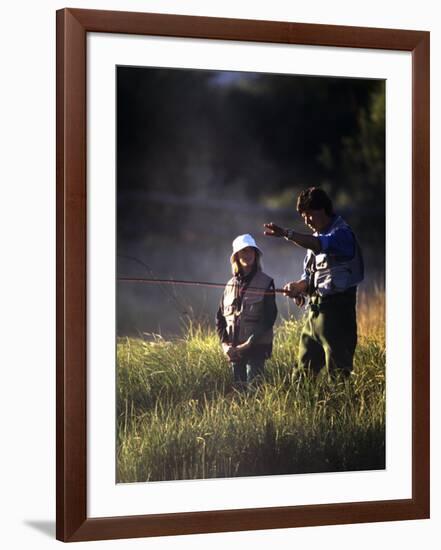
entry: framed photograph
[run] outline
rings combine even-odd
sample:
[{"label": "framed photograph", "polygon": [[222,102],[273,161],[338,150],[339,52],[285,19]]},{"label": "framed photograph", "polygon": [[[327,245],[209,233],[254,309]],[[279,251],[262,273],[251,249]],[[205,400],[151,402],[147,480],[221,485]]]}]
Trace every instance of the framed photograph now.
[{"label": "framed photograph", "polygon": [[429,518],[429,32],[73,9],[57,11],[57,537],[62,542]]}]

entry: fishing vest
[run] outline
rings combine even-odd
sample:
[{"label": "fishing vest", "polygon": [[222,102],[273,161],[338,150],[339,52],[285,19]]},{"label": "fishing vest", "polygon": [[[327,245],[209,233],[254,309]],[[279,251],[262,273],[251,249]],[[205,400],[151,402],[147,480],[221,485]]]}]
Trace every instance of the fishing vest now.
[{"label": "fishing vest", "polygon": [[[324,252],[316,254],[309,250],[306,265],[311,274],[311,287],[312,292],[320,296],[324,296],[339,293],[359,284],[364,279],[364,264],[361,249],[358,242],[349,226],[339,215],[327,233],[332,235],[337,230],[341,228],[349,229],[354,237],[354,254],[352,258],[348,260],[335,255]],[[319,236],[316,232],[314,235]]]},{"label": "fishing vest", "polygon": [[[223,296],[223,309],[227,332],[231,343],[235,339],[236,346],[243,343],[255,332],[261,332],[264,328],[264,296],[263,292],[269,289],[272,279],[261,271],[257,271],[251,280],[243,295],[240,310],[237,307],[236,295],[238,292],[238,284],[234,277],[229,280],[225,288]],[[273,337],[273,328],[262,333],[252,343],[267,344],[272,343]],[[257,292],[261,289],[262,293]]]}]

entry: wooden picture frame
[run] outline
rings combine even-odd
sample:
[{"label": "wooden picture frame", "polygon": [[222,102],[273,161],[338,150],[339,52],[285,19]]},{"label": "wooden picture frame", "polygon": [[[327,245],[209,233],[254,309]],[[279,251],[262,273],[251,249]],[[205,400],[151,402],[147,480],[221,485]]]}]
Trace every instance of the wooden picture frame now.
[{"label": "wooden picture frame", "polygon": [[[63,541],[76,541],[293,527],[428,518],[429,514],[429,32],[349,27],[254,20],[241,20],[156,14],[64,9],[57,12],[57,316],[57,470],[56,537]],[[412,52],[412,62],[412,350],[412,499],[194,512],[101,518],[87,518],[87,374],[86,213],[86,35],[91,32],[146,35],[374,49]]]}]

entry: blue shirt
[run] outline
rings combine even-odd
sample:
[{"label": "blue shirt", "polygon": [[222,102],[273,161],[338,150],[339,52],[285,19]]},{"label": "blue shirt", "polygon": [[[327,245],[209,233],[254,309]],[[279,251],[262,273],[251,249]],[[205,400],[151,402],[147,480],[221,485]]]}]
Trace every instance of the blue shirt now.
[{"label": "blue shirt", "polygon": [[[352,231],[349,226],[340,227],[333,231],[332,229],[336,221],[341,221],[340,216],[335,216],[328,227],[321,232],[315,232],[314,236],[318,237],[321,247],[321,252],[336,256],[343,261],[350,260],[355,255],[355,239]],[[303,273],[301,279],[304,280],[309,280],[310,272],[308,265],[313,252],[308,250],[303,263]]]}]

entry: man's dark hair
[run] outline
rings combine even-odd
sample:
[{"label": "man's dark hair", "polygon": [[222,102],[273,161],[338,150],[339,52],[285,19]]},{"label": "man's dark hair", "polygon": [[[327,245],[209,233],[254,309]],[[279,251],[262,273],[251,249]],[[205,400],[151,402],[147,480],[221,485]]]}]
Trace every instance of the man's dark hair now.
[{"label": "man's dark hair", "polygon": [[318,210],[323,209],[328,216],[333,216],[334,214],[333,205],[331,200],[327,194],[323,189],[316,187],[310,187],[299,194],[297,201],[297,211],[301,214],[306,210]]}]

